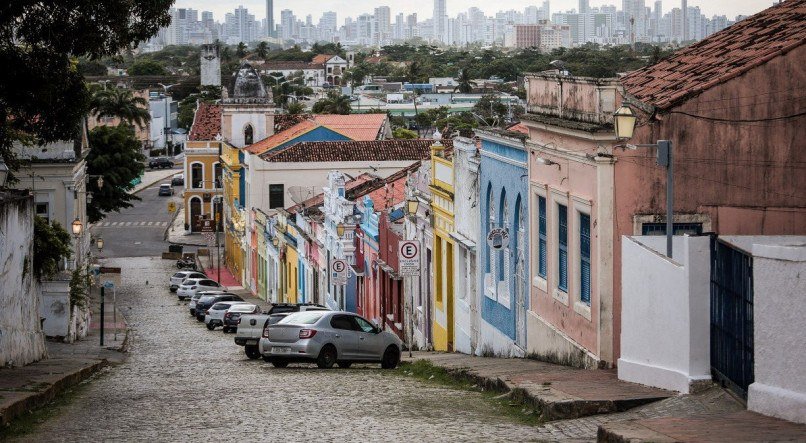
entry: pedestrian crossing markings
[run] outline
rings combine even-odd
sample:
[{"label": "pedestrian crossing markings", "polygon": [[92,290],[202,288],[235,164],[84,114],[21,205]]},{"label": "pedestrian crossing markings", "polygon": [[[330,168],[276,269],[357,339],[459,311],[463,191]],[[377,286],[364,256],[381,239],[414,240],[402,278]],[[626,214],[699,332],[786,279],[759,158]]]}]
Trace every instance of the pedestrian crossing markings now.
[{"label": "pedestrian crossing markings", "polygon": [[95,227],[156,227],[167,227],[170,223],[165,221],[161,222],[149,221],[137,221],[133,222],[102,222],[94,224]]}]

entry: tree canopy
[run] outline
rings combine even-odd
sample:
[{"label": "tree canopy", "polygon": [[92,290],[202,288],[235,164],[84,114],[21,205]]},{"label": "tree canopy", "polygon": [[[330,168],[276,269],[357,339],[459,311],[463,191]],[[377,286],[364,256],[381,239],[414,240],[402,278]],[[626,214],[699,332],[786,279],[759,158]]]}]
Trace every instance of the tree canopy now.
[{"label": "tree canopy", "polygon": [[143,173],[145,157],[141,152],[141,144],[135,137],[132,127],[128,126],[99,126],[90,131],[89,138],[90,150],[86,160],[88,174],[104,176],[103,187],[99,188],[96,180],[91,180],[88,185],[92,198],[87,204],[87,212],[90,223],[94,223],[104,218],[107,213],[132,206],[131,201],[140,200],[137,196],[127,193],[134,186],[130,183]]},{"label": "tree canopy", "polygon": [[135,124],[142,128],[150,121],[150,115],[148,109],[148,101],[141,97],[135,97],[130,89],[118,88],[115,87],[110,89],[100,89],[94,92],[91,101],[91,113],[98,117],[116,117],[120,119],[121,124]]},{"label": "tree canopy", "polygon": [[54,0],[46,2],[34,2],[27,0],[5,0],[0,15],[0,66],[4,66],[3,79],[0,83],[0,155],[12,171],[18,169],[18,162],[12,150],[13,143],[47,143],[72,138],[89,107],[89,96],[81,74],[77,68],[76,57],[86,57],[92,60],[113,55],[133,44],[145,40],[170,23],[169,8],[174,0],[153,0],[145,2],[134,2],[126,0]]}]

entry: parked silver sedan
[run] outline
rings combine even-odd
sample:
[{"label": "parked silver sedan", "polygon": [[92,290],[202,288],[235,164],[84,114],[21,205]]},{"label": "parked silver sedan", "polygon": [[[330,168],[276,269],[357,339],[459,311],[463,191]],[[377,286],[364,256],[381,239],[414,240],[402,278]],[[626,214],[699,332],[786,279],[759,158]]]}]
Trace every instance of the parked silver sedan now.
[{"label": "parked silver sedan", "polygon": [[335,364],[347,369],[354,362],[379,362],[384,369],[394,369],[400,361],[402,342],[396,335],[382,330],[363,318],[353,313],[341,311],[306,311],[291,314],[267,328],[259,342],[259,349],[264,360],[271,363],[276,367],[284,367],[293,362],[314,362],[321,368],[330,368]]}]

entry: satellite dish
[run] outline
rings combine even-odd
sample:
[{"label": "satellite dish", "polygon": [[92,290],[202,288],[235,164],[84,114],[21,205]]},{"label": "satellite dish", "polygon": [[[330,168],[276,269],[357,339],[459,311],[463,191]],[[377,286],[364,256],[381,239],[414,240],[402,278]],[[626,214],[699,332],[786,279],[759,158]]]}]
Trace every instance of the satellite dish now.
[{"label": "satellite dish", "polygon": [[314,196],[314,188],[310,187],[298,186],[290,186],[287,192],[289,196],[294,203],[298,204],[307,200]]}]

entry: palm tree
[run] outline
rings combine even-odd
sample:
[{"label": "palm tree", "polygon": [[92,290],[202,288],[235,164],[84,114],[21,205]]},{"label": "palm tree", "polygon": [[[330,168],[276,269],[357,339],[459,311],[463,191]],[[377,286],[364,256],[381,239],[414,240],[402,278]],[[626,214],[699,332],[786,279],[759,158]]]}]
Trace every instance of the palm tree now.
[{"label": "palm tree", "polygon": [[288,104],[287,109],[286,109],[288,114],[293,115],[303,114],[305,111],[305,105],[301,103],[297,102],[293,102],[293,103]]},{"label": "palm tree", "polygon": [[102,89],[95,92],[92,97],[90,107],[92,115],[100,118],[105,117],[116,117],[121,120],[120,124],[135,124],[142,128],[150,121],[150,115],[148,109],[148,102],[144,98],[134,96],[131,90],[120,88],[113,88],[111,89]]},{"label": "palm tree", "polygon": [[227,62],[231,60],[232,56],[231,50],[229,46],[222,46],[220,52],[221,59],[223,62]]},{"label": "palm tree", "polygon": [[453,90],[455,91],[457,90],[462,93],[471,93],[473,89],[473,86],[469,75],[467,69],[462,69],[459,74],[457,87]]},{"label": "palm tree", "polygon": [[312,109],[312,113],[329,114],[341,114],[345,115],[351,113],[351,102],[349,96],[336,93],[332,93],[327,97],[316,102]]},{"label": "palm tree", "polygon": [[244,57],[246,54],[247,45],[243,42],[239,42],[237,46],[236,53],[236,55],[240,58]]},{"label": "palm tree", "polygon": [[264,41],[262,41],[257,45],[256,49],[256,53],[261,59],[265,59],[267,57],[268,53],[268,43]]}]

